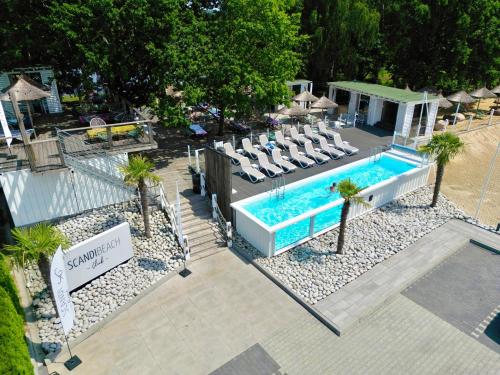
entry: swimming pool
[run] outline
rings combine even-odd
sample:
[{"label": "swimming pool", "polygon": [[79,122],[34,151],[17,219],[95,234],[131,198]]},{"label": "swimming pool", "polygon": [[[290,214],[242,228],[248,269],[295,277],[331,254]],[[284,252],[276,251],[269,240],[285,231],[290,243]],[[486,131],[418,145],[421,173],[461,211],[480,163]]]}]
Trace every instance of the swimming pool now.
[{"label": "swimming pool", "polygon": [[[331,193],[329,189],[332,183],[348,178],[366,189],[361,193],[370,203],[372,209],[425,184],[428,170],[416,164],[387,153],[383,153],[375,158],[367,158],[305,179],[286,186],[284,197],[281,198],[271,193],[265,193],[231,204],[236,213],[236,228],[239,233],[266,255],[274,255],[339,224],[341,208],[343,201],[338,192]],[[350,217],[356,216],[367,210],[354,205]],[[263,236],[262,229],[268,233],[267,243]]]}]

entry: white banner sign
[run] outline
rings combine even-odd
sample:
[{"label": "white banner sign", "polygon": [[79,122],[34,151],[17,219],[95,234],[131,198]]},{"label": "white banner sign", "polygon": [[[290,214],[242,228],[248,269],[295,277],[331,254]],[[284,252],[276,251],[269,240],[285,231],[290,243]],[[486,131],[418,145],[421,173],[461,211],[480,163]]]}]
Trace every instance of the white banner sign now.
[{"label": "white banner sign", "polygon": [[11,141],[12,143],[12,136],[9,126],[8,128],[8,123],[5,114],[1,100],[0,103],[0,121],[2,128],[4,136],[6,139],[7,144],[10,148]]},{"label": "white banner sign", "polygon": [[60,245],[53,257],[50,269],[50,279],[57,310],[65,334],[66,336],[73,326],[75,314],[74,306],[70,297],[66,273],[65,271],[64,254]]},{"label": "white banner sign", "polygon": [[129,224],[125,222],[78,244],[70,248],[65,254],[65,264],[68,281],[69,289],[73,290],[113,268],[129,259],[133,256],[133,250]]}]

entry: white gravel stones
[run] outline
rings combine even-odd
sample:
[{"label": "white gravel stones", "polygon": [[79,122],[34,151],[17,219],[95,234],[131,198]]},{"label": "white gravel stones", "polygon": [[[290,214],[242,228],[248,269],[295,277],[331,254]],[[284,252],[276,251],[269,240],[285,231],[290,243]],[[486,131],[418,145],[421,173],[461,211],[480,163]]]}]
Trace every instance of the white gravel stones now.
[{"label": "white gravel stones", "polygon": [[[171,226],[163,212],[152,207],[151,214],[151,226],[152,238],[143,237],[143,222],[142,217],[136,205],[132,203],[125,203],[98,209],[60,222],[57,226],[69,239],[73,245],[128,220],[131,228],[134,257],[127,262],[109,271],[75,292],[71,293],[76,312],[75,325],[68,338],[73,339],[101,320],[164,276],[182,265],[183,254],[172,232]],[[33,296],[33,305],[43,349],[48,353],[59,350],[64,338],[54,306],[38,269],[32,268],[27,270],[28,287]]]},{"label": "white gravel stones", "polygon": [[252,256],[256,262],[274,275],[307,302],[313,304],[339,289],[379,263],[411,245],[420,238],[453,218],[464,220],[490,230],[494,229],[478,223],[466,215],[443,196],[439,200],[437,208],[429,208],[432,195],[432,187],[427,186],[350,221],[347,226],[346,241],[343,255],[335,254],[338,235],[338,229],[334,229],[278,256],[266,258],[242,238],[238,236],[234,242],[236,247]]}]

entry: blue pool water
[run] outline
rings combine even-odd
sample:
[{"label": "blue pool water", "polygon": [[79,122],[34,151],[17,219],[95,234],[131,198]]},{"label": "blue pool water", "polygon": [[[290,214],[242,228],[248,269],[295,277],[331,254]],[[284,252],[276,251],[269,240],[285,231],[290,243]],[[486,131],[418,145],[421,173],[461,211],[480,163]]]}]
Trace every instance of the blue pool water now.
[{"label": "blue pool water", "polygon": [[[284,198],[279,198],[273,195],[267,196],[261,199],[244,204],[243,208],[269,226],[273,226],[339,199],[339,192],[330,193],[329,187],[333,183],[348,178],[359,186],[366,188],[393,177],[404,173],[416,167],[415,165],[382,154],[378,161],[374,162],[367,161],[339,171],[333,170],[329,173],[309,178],[306,183],[291,187],[287,186]],[[275,249],[279,250],[309,235],[309,218],[305,219],[285,228],[276,231]],[[340,218],[341,204],[316,215],[314,223],[314,233],[318,232],[339,222]]]}]

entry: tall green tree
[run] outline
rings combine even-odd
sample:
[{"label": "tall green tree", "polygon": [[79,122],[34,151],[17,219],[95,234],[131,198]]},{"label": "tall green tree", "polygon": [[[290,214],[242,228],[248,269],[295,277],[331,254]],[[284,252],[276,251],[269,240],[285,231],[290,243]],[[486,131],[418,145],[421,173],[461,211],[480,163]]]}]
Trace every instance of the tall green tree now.
[{"label": "tall green tree", "polygon": [[465,145],[458,135],[446,131],[445,133],[434,135],[428,144],[423,146],[419,150],[419,152],[428,154],[435,158],[437,166],[435,182],[431,207],[435,207],[437,205],[440,189],[444,175],[445,167],[453,158],[464,150]]},{"label": "tall green tree", "polygon": [[134,104],[140,105],[148,103],[151,97],[163,95],[167,82],[172,81],[172,76],[177,66],[177,59],[182,48],[182,29],[190,20],[191,14],[186,2],[181,0],[89,0],[84,2],[77,0],[51,0],[49,4],[49,13],[45,19],[60,40],[61,46],[68,45],[72,54],[67,54],[66,59],[75,59],[75,66],[85,77],[93,73],[98,73],[104,83],[109,87],[110,91],[127,99]]},{"label": "tall green tree", "polygon": [[424,0],[373,0],[381,15],[382,52],[385,56],[385,62],[398,85],[403,86],[407,83],[413,88],[419,88],[425,86],[436,86],[447,91],[451,91],[487,85],[492,86],[498,84],[500,67],[500,41],[498,36],[500,8],[497,0],[440,0],[436,1]]},{"label": "tall green tree", "polygon": [[365,0],[304,0],[304,5],[302,13],[302,31],[310,36],[307,58],[307,76],[312,80],[322,82],[333,79],[362,79],[374,69],[372,63],[379,36],[379,12]]},{"label": "tall green tree", "polygon": [[350,208],[352,204],[369,205],[364,199],[358,195],[364,189],[359,187],[349,179],[344,180],[340,181],[337,187],[340,195],[344,200],[341,212],[338,241],[337,244],[337,254],[343,254],[343,249],[345,241],[345,233],[347,225],[347,220],[349,213]]},{"label": "tall green tree", "polygon": [[196,48],[189,49],[192,64],[186,82],[185,93],[196,92],[202,98],[216,107],[221,115],[219,122],[219,134],[223,133],[225,119],[228,113],[247,113],[254,109],[263,109],[269,105],[287,101],[290,94],[284,81],[294,79],[299,70],[301,61],[300,55],[297,51],[303,39],[299,34],[300,22],[299,13],[290,13],[296,6],[296,0],[224,0],[219,2],[218,8],[199,10],[198,22],[191,30],[192,36],[196,36]]},{"label": "tall green tree", "polygon": [[152,172],[155,163],[150,162],[146,157],[139,155],[131,157],[128,165],[122,167],[121,171],[124,175],[124,180],[127,184],[138,187],[140,195],[142,213],[146,237],[150,238],[151,234],[149,210],[148,187],[148,183],[155,185],[161,181],[160,177]]}]

